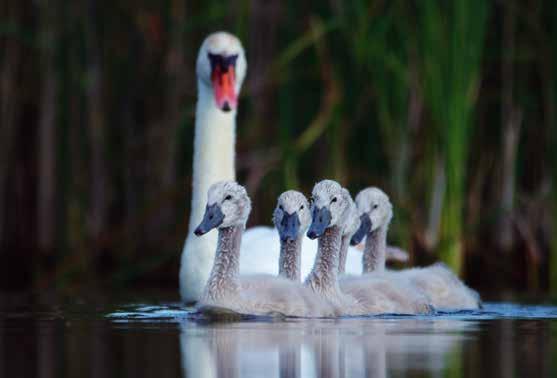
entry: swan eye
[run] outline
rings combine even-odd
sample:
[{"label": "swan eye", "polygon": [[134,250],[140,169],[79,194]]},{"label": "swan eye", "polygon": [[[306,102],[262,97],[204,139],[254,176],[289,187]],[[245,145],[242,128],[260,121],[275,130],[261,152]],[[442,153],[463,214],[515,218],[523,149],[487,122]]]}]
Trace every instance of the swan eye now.
[{"label": "swan eye", "polygon": [[331,202],[332,203],[337,202],[337,197],[334,197]]},{"label": "swan eye", "polygon": [[375,209],[379,208],[378,207],[377,203],[376,205],[375,203],[372,208]]},{"label": "swan eye", "polygon": [[300,210],[303,210],[304,209],[304,205],[301,205]]},{"label": "swan eye", "polygon": [[279,205],[279,209],[282,210],[284,210],[282,206],[283,205]]},{"label": "swan eye", "polygon": [[227,195],[225,198],[225,201],[233,199],[232,198],[232,196],[231,195]]}]

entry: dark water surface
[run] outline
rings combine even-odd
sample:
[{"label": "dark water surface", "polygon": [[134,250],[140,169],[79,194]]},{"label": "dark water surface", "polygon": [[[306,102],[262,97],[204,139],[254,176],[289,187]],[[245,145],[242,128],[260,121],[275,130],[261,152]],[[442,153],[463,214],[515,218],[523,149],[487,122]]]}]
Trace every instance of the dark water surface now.
[{"label": "dark water surface", "polygon": [[24,301],[0,297],[0,377],[306,377],[384,377],[388,376],[433,377],[449,376],[454,377],[557,377],[557,307],[506,303],[488,303],[482,311],[472,312],[441,313],[435,316],[391,316],[339,319],[288,320],[254,319],[238,322],[207,322],[178,303],[149,301],[130,304],[111,304],[106,301],[68,300],[61,304],[38,300]]}]

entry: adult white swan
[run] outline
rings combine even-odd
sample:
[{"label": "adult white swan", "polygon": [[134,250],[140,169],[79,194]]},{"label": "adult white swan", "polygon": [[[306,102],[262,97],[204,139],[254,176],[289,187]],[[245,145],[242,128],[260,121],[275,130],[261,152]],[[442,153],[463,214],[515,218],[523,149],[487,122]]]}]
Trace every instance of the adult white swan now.
[{"label": "adult white swan", "polygon": [[216,232],[212,232],[202,239],[193,235],[193,231],[203,217],[207,193],[210,186],[216,182],[224,180],[235,180],[235,139],[236,127],[235,123],[237,100],[247,69],[247,63],[241,43],[235,36],[225,32],[218,32],[208,36],[204,41],[198,54],[196,66],[198,93],[196,112],[194,146],[192,196],[189,229],[182,254],[180,273],[180,290],[182,298],[185,302],[197,301],[201,295],[212,266],[216,249]]},{"label": "adult white swan", "polygon": [[[238,38],[226,32],[218,32],[208,36],[201,46],[196,63],[198,95],[196,110],[193,167],[193,179],[189,233],[186,239],[182,254],[180,273],[180,292],[184,302],[194,302],[199,299],[209,276],[214,259],[216,248],[217,233],[213,231],[203,238],[194,237],[193,231],[203,217],[208,189],[214,183],[225,180],[235,180],[234,162],[235,158],[236,118],[237,99],[246,74],[247,66],[244,50]],[[240,267],[241,274],[265,273],[277,275],[280,249],[280,241],[277,233],[272,227],[256,227],[248,230],[244,234],[241,252]],[[304,278],[312,268],[317,249],[317,242],[305,239],[302,248],[301,274]],[[362,253],[351,247],[348,253],[345,273],[358,274],[362,272],[361,259]]]}]

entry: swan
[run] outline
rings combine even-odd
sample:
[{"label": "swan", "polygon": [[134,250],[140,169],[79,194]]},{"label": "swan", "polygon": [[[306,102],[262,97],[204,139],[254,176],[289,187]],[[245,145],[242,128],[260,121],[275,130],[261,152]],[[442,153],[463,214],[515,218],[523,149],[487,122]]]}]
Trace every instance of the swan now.
[{"label": "swan", "polygon": [[333,180],[323,180],[315,185],[312,192],[312,222],[307,233],[308,237],[312,239],[318,238],[318,251],[312,271],[305,280],[305,285],[313,290],[316,294],[336,305],[340,315],[364,315],[388,313],[400,313],[411,314],[430,313],[432,309],[424,296],[407,297],[407,288],[400,284],[379,275],[370,275],[364,279],[351,280],[346,288],[339,285],[338,275],[339,263],[339,254],[345,229],[351,226],[352,219],[349,219],[354,207],[351,197],[348,191]]},{"label": "swan", "polygon": [[311,317],[331,316],[335,314],[331,305],[325,301],[320,299],[301,284],[282,277],[261,274],[257,275],[239,275],[240,249],[245,224],[251,211],[251,202],[244,187],[233,181],[223,181],[213,184],[208,191],[206,209],[202,220],[193,233],[197,236],[203,236],[213,229],[218,229],[218,241],[213,266],[203,293],[197,304],[198,311],[212,313],[233,313],[251,315],[265,315],[278,314],[286,316]]},{"label": "swan", "polygon": [[[200,297],[210,272],[217,242],[217,235],[212,233],[203,238],[196,238],[192,232],[202,218],[204,209],[204,198],[210,185],[218,181],[235,179],[234,158],[237,101],[247,70],[247,63],[244,50],[239,39],[227,32],[218,32],[210,35],[204,40],[199,51],[196,64],[198,95],[196,110],[193,168],[193,178],[189,232],[182,251],[180,271],[180,291],[183,302],[190,303],[197,301]],[[253,227],[245,233],[240,265],[242,273],[262,273],[277,274],[278,270],[277,262],[280,254],[280,241],[273,227]],[[317,243],[305,243],[307,252],[302,255],[301,268],[303,277],[309,272],[316,253]],[[360,252],[352,247],[348,257],[348,270],[353,273],[361,273]],[[260,252],[263,247],[267,252],[264,256]]]},{"label": "swan", "polygon": [[[181,298],[186,303],[194,303],[200,298],[210,273],[217,243],[217,235],[213,232],[203,238],[198,238],[193,235],[194,228],[202,220],[205,204],[205,196],[210,185],[221,180],[235,180],[235,158],[236,116],[238,99],[247,70],[247,62],[244,49],[239,39],[228,32],[216,32],[208,36],[203,42],[198,53],[196,65],[198,96],[196,107],[191,208],[188,233],[182,251],[179,277]],[[265,226],[251,228],[245,232],[241,255],[240,268],[242,273],[260,273],[277,274],[280,251],[280,239],[273,228]],[[301,275],[305,276],[309,273],[317,251],[317,242],[305,241],[301,263]],[[346,264],[348,273],[361,274],[361,251],[350,247]],[[266,253],[260,254],[263,249]]]},{"label": "swan", "polygon": [[191,208],[189,223],[189,232],[182,251],[180,271],[180,291],[183,301],[191,303],[197,301],[201,296],[213,262],[217,239],[216,233],[212,233],[203,238],[198,238],[193,235],[194,228],[202,220],[205,204],[205,197],[211,184],[219,181],[236,179],[234,166],[236,129],[235,124],[237,101],[247,70],[247,63],[242,45],[238,38],[227,32],[218,32],[210,35],[204,40],[198,54],[196,65],[198,96],[196,107]]},{"label": "swan", "polygon": [[[360,227],[351,240],[351,244],[357,244],[366,236],[365,247],[362,261],[364,274],[372,272],[385,272],[385,252],[388,227],[393,215],[392,206],[387,195],[377,187],[371,187],[363,190],[356,195],[356,204],[360,214]],[[388,271],[389,275],[394,279],[408,282],[426,294],[437,309],[476,309],[482,306],[478,293],[468,287],[456,277],[452,271],[444,264],[437,263],[431,266],[422,268],[413,268],[400,271]]]},{"label": "swan", "polygon": [[339,253],[343,229],[344,220],[346,209],[346,205],[343,201],[339,201],[342,195],[342,189],[339,184],[331,180],[324,180],[316,183],[312,191],[312,203],[311,207],[312,217],[312,222],[306,235],[312,240],[318,238],[318,250],[313,267],[303,283],[319,296],[335,305],[338,311],[338,315],[364,315],[368,314],[365,308],[359,304],[357,300],[341,291],[338,282]]},{"label": "swan", "polygon": [[278,232],[280,240],[279,275],[286,278],[297,282],[301,282],[301,274],[300,270],[301,262],[301,252],[304,235],[311,222],[310,206],[306,197],[300,192],[294,190],[290,190],[281,194],[278,198],[276,207],[273,213],[273,222]]},{"label": "swan", "polygon": [[[359,228],[360,226],[360,219],[357,207],[351,197],[350,195],[348,199],[350,203],[348,213],[347,224],[343,231],[341,247],[339,254],[339,274],[342,275],[347,273],[346,266],[350,248],[352,237]],[[385,260],[390,261],[406,262],[409,260],[409,256],[407,252],[400,248],[392,246],[386,246],[385,255]],[[354,274],[352,273],[356,270],[353,266],[348,272]],[[352,260],[351,264],[355,265],[356,261]],[[356,263],[361,264],[361,260]],[[361,259],[361,255],[357,257]]]}]

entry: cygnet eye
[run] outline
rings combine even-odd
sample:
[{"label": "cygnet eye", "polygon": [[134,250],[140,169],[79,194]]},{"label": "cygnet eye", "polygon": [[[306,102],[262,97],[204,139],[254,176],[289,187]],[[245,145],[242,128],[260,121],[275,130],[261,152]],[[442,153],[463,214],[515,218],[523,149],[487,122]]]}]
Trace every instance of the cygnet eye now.
[{"label": "cygnet eye", "polygon": [[279,205],[279,209],[282,210],[284,210],[282,206],[283,205]]},{"label": "cygnet eye", "polygon": [[227,200],[231,200],[232,198],[232,196],[231,195],[227,195],[224,200],[227,201]]},{"label": "cygnet eye", "polygon": [[304,209],[304,205],[301,205],[300,210],[303,210]]},{"label": "cygnet eye", "polygon": [[337,197],[334,197],[331,202],[332,203],[337,202]]},{"label": "cygnet eye", "polygon": [[375,209],[379,208],[378,207],[378,204],[374,204],[372,208]]}]

